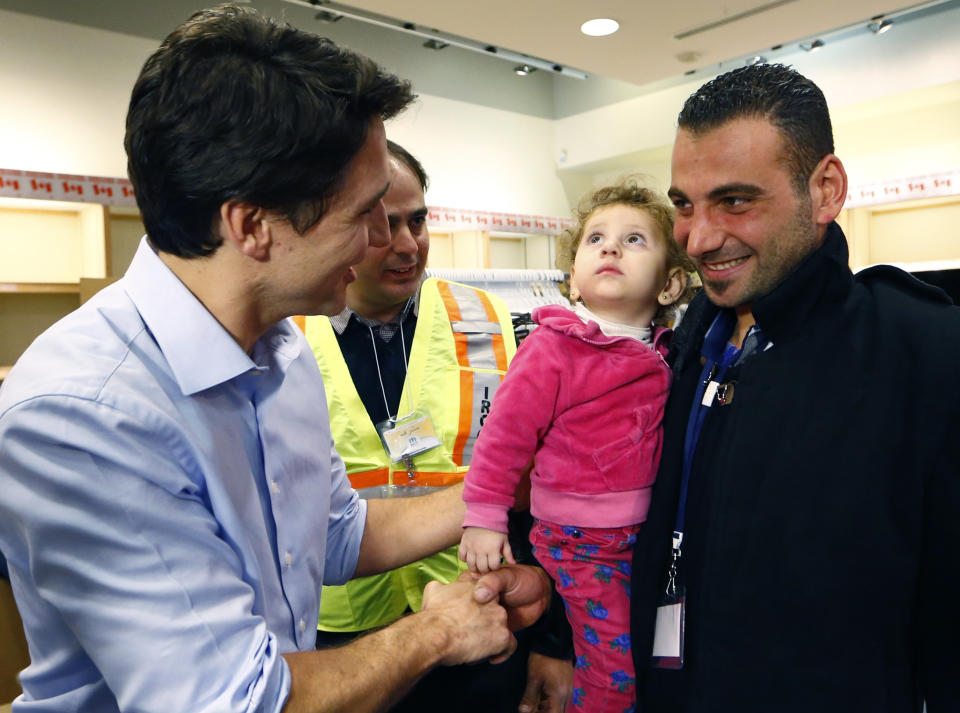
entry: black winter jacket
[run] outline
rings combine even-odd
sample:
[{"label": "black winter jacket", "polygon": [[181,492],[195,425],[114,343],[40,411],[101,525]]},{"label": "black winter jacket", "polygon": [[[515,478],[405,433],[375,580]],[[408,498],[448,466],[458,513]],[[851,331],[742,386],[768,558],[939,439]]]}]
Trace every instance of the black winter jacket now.
[{"label": "black winter jacket", "polygon": [[649,517],[635,549],[632,612],[634,653],[638,679],[638,713],[914,713],[926,697],[929,713],[960,712],[960,362],[960,312],[943,293],[890,266],[850,274],[845,236],[833,223],[822,246],[799,265],[773,292],[752,303],[754,317],[774,348],[747,358],[727,379],[736,381],[732,402],[711,408],[694,454],[680,574],[687,587],[686,660],[683,671],[650,670],[656,599],[663,587],[677,507],[686,425],[701,368],[700,347],[717,310],[701,294],[692,304],[673,341],[674,384],[665,419],[665,446]]}]

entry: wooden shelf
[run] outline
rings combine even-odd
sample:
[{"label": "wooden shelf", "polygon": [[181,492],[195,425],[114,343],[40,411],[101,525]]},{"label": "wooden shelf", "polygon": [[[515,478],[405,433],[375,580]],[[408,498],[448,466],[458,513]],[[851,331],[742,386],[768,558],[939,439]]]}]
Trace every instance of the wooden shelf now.
[{"label": "wooden shelf", "polygon": [[0,293],[11,294],[79,294],[80,289],[78,283],[42,283],[20,282],[0,282]]}]

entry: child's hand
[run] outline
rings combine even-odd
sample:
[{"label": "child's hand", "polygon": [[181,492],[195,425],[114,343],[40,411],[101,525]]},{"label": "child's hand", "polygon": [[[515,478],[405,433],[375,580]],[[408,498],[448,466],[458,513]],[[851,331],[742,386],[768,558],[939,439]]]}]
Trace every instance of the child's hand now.
[{"label": "child's hand", "polygon": [[508,564],[516,564],[508,539],[507,534],[496,531],[478,527],[466,527],[464,531],[458,553],[460,559],[466,563],[471,571],[483,574],[498,569],[501,565],[501,556]]}]

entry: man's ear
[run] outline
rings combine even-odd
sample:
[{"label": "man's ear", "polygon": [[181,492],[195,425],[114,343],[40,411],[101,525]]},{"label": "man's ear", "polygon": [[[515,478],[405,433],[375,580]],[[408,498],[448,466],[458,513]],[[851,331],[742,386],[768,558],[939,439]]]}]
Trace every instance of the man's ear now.
[{"label": "man's ear", "polygon": [[676,266],[669,269],[666,282],[658,297],[658,302],[664,306],[672,304],[678,300],[686,288],[688,279],[687,273],[680,266]]},{"label": "man's ear", "polygon": [[814,222],[819,226],[825,227],[839,215],[847,196],[847,177],[841,161],[835,154],[828,154],[818,164],[811,175],[809,184]]},{"label": "man's ear", "polygon": [[266,218],[266,213],[263,208],[243,201],[227,201],[222,204],[220,210],[220,231],[224,241],[246,256],[262,261],[268,259],[273,237],[270,223]]}]

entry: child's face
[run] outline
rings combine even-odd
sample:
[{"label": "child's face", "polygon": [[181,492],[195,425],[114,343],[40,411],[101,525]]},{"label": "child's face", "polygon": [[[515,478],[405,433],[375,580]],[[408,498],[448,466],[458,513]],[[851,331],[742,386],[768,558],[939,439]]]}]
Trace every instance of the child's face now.
[{"label": "child's face", "polygon": [[649,326],[659,306],[658,297],[668,284],[667,249],[655,223],[645,210],[622,204],[614,204],[597,209],[587,220],[571,271],[571,287],[576,290],[587,308],[599,317],[625,324]]}]

